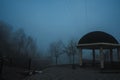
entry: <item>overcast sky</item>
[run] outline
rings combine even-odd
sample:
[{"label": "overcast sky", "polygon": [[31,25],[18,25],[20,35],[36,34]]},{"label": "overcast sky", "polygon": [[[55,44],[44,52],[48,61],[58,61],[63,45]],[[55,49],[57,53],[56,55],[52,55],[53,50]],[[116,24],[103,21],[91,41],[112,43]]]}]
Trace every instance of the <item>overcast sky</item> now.
[{"label": "overcast sky", "polygon": [[24,29],[27,34],[32,36],[33,37],[37,40],[38,44],[44,51],[46,46],[48,49],[48,45],[52,42],[58,40],[62,40],[66,42],[70,39],[73,38],[79,39],[85,34],[92,31],[104,31],[110,34],[112,34],[120,43],[120,0],[0,0],[0,20],[2,20],[13,26],[15,29],[22,28]]}]

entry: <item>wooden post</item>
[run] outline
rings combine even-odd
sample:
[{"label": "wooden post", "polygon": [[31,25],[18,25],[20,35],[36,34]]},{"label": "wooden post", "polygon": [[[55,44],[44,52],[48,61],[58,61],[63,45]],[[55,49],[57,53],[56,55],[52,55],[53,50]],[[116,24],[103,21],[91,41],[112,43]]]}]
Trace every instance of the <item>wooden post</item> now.
[{"label": "wooden post", "polygon": [[79,51],[80,53],[80,65],[81,67],[83,63],[82,62],[82,51],[81,47]]},{"label": "wooden post", "polygon": [[104,59],[103,48],[100,48],[100,59],[101,69],[105,68],[104,67]]},{"label": "wooden post", "polygon": [[93,67],[95,64],[95,49],[92,50],[93,58]]},{"label": "wooden post", "polygon": [[113,51],[114,50],[110,49],[110,61],[112,65],[113,59]]}]

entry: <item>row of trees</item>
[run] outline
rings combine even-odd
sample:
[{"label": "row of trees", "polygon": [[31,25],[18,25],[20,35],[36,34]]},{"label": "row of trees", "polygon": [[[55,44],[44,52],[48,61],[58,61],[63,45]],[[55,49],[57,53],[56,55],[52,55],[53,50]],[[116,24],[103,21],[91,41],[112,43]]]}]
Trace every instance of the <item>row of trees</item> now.
[{"label": "row of trees", "polygon": [[[9,25],[3,22],[0,22],[0,58],[4,58],[6,62],[10,64],[11,65],[16,66],[29,67],[30,70],[31,61],[37,57],[37,59],[38,59],[42,58],[36,43],[34,39],[30,36],[26,35],[23,29],[13,30],[13,28]],[[68,56],[69,62],[71,65],[73,62],[73,65],[75,61],[74,60],[76,59],[74,59],[77,52],[76,43],[76,41],[72,39],[73,40],[70,40],[66,46],[61,40],[56,42],[51,43],[50,46],[49,52],[51,53],[51,57],[54,57],[55,59],[55,63],[58,64],[58,60],[60,56],[60,55],[65,54],[69,55]],[[47,65],[51,63],[50,57],[49,56],[49,61],[46,57],[43,62],[43,60],[42,60],[38,62],[39,64],[44,62],[45,62],[45,59]],[[35,61],[34,63],[36,63]],[[42,65],[44,64],[40,64]]]},{"label": "row of trees", "polygon": [[[67,44],[65,44],[61,41],[62,40],[51,43],[49,48],[50,50],[51,56],[53,60],[53,63],[55,60],[55,64],[58,65],[58,61],[61,55],[66,54],[67,54],[68,58],[67,58],[64,60],[68,59],[69,61],[68,65],[69,64],[73,64],[74,66],[75,62],[75,60],[78,58],[75,58],[76,55],[79,56],[79,54],[78,50],[76,46],[77,45],[77,41],[73,39],[70,40],[70,42],[69,40]],[[113,53],[115,53],[111,55],[113,57],[110,57],[110,50],[109,49],[105,49],[107,50],[104,50],[104,58],[105,62],[117,61],[117,56],[118,58],[117,51],[116,49],[113,49]],[[93,60],[93,54],[91,52],[92,50],[85,53],[89,54],[85,57],[88,57],[83,59],[87,60],[91,61],[92,58]],[[100,58],[99,50],[96,50],[95,57],[96,57],[96,61],[98,61]]]},{"label": "row of trees", "polygon": [[50,44],[50,49],[49,47],[51,55],[54,59],[55,57],[55,64],[57,65],[58,64],[58,60],[61,55],[63,54],[67,54],[69,60],[69,64],[74,64],[75,62],[75,55],[78,53],[76,45],[77,45],[77,42],[73,39],[71,39],[66,46],[61,40],[56,42],[54,42]]},{"label": "row of trees", "polygon": [[[41,54],[34,39],[30,36],[26,35],[23,29],[13,30],[13,28],[9,25],[3,22],[0,22],[0,60],[3,60],[3,57],[6,62],[10,63],[10,65],[19,66],[26,66],[24,67],[28,66],[30,70],[31,63],[35,58],[39,59],[43,58],[41,56]],[[43,60],[39,61],[38,60],[38,64],[44,65],[43,64],[45,61],[46,59],[46,63],[44,64],[51,64],[51,60],[49,59],[54,58],[55,63],[57,66],[58,62],[58,61],[61,55],[65,54],[69,57],[67,59],[69,60],[69,64],[74,64],[75,62],[75,56],[77,55],[78,51],[76,45],[77,45],[77,41],[73,39],[72,39],[70,40],[69,40],[67,44],[64,44],[61,40],[51,43],[49,47],[49,53],[51,53],[51,57],[44,58],[44,62]],[[105,52],[105,59],[108,59],[108,53],[110,52]],[[36,63],[36,62],[37,61],[33,62]],[[29,65],[26,65],[27,64]]]},{"label": "row of trees", "polygon": [[[19,29],[15,31],[11,26],[1,21],[0,24],[0,61],[3,60],[4,57],[4,63],[7,63],[7,65],[17,66],[26,67],[30,66],[31,64],[32,59],[39,56],[40,52],[39,51],[36,43],[34,39],[30,36],[26,35],[23,29]],[[29,66],[28,64],[29,62]]]}]

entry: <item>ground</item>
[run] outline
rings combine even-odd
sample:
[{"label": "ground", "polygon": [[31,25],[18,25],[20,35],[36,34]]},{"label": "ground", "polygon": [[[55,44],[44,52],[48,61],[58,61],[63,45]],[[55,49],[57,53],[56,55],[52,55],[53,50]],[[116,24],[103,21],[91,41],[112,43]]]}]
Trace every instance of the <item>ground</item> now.
[{"label": "ground", "polygon": [[25,78],[24,80],[120,80],[120,73],[116,72],[104,72],[103,70],[103,72],[99,69],[84,68],[77,67],[74,71],[71,67],[51,67],[49,68],[48,68],[44,70],[43,69],[43,73],[36,74]]},{"label": "ground", "polygon": [[16,67],[12,67],[4,66],[3,70],[2,77],[0,75],[0,80],[21,80],[25,78],[27,76],[23,73],[25,70],[26,69]]},{"label": "ground", "polygon": [[116,71],[107,70],[109,71],[101,70],[98,68],[85,67],[81,67],[77,66],[76,69],[71,69],[73,68],[69,65],[70,66],[55,66],[49,67],[41,71],[35,72],[37,73],[30,75],[26,75],[24,72],[26,71],[23,69],[11,67],[8,67],[4,68],[3,79],[4,80],[120,80],[120,71],[116,70]]}]

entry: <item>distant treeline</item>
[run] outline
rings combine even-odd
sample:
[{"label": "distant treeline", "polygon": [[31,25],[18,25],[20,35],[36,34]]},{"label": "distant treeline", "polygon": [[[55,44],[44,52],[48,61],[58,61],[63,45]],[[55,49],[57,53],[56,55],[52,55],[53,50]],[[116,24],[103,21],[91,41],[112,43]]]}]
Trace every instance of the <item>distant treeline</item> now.
[{"label": "distant treeline", "polygon": [[[42,58],[41,55],[41,54],[38,48],[35,40],[30,36],[26,35],[23,29],[13,30],[13,27],[12,27],[8,24],[2,21],[0,21],[0,62],[3,61],[4,61],[4,65],[12,66],[23,67],[27,68],[31,66],[32,63],[35,68],[36,64],[38,66],[39,65],[40,68],[41,64],[40,66],[39,64],[42,63],[42,65],[46,64],[49,64],[50,61],[46,59],[46,61],[44,58],[44,61],[40,58]],[[44,64],[43,63],[44,62]]]},{"label": "distant treeline", "polygon": [[[72,38],[65,44],[62,41],[62,40],[55,41],[50,44],[48,52],[49,56],[48,55],[44,56],[41,55],[45,53],[43,53],[40,50],[37,45],[38,45],[34,39],[30,36],[26,35],[23,29],[13,30],[13,27],[12,27],[8,24],[2,21],[0,21],[0,65],[2,61],[4,61],[4,65],[10,66],[14,66],[19,67],[30,69],[32,68],[34,69],[38,68],[42,68],[46,66],[62,64],[79,64],[79,56],[80,58],[79,52],[76,46],[78,41],[77,40]],[[92,52],[90,51],[86,51],[88,52],[84,52],[83,57],[89,58],[88,57],[92,59]],[[109,51],[105,50],[104,52],[105,60],[108,61],[109,61]],[[94,56],[96,56],[96,60],[99,60],[99,51],[96,51],[97,54]],[[112,51],[115,53],[116,53],[116,50]],[[84,55],[85,54],[87,55]]]},{"label": "distant treeline", "polygon": [[2,21],[0,23],[0,58],[4,59],[5,64],[10,66],[14,66],[30,68],[31,66],[31,65],[35,67],[35,66],[39,67],[52,64],[56,64],[56,66],[59,62],[60,64],[60,57],[63,61],[67,61],[68,60],[67,64],[74,64],[76,59],[76,54],[77,56],[80,54],[77,54],[78,52],[76,47],[77,43],[77,41],[73,39],[69,40],[68,43],[69,44],[65,44],[61,41],[63,40],[59,40],[50,44],[48,52],[48,54],[51,54],[51,56],[45,57],[42,56],[40,50],[39,50],[35,40],[30,36],[26,35],[23,29],[13,30],[13,27],[12,27],[8,24]]}]

